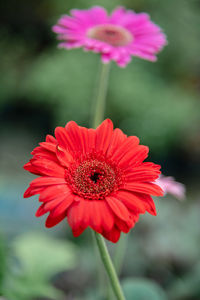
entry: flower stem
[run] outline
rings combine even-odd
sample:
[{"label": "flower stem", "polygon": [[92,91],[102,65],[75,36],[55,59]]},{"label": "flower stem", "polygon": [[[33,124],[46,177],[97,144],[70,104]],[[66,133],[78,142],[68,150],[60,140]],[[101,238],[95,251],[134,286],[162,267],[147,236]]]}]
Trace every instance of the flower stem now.
[{"label": "flower stem", "polygon": [[100,77],[98,81],[98,85],[96,94],[94,114],[92,127],[95,128],[103,121],[104,117],[105,106],[106,100],[107,91],[108,83],[108,79],[110,67],[110,63],[106,64],[101,64]]},{"label": "flower stem", "polygon": [[[107,91],[108,83],[108,79],[110,67],[110,64],[101,64],[100,79],[99,77],[97,92],[95,102],[95,106],[93,118],[92,127],[95,128],[103,121],[105,108]],[[109,278],[112,288],[117,300],[125,300],[125,298],[118,279],[114,266],[112,262],[103,237],[99,234],[95,232],[94,233],[100,254],[102,260]]]},{"label": "flower stem", "polygon": [[117,300],[125,300],[125,298],[122,290],[114,267],[112,262],[103,237],[99,234],[95,232],[95,236],[100,254],[104,265],[106,270],[115,295]]}]

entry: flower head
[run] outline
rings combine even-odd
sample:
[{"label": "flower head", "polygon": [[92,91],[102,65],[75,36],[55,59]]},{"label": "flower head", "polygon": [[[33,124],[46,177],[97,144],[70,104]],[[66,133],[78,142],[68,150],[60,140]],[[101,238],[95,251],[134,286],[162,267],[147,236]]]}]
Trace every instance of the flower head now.
[{"label": "flower head", "polygon": [[184,200],[185,198],[185,188],[184,184],[181,183],[176,181],[175,180],[173,177],[169,176],[160,175],[158,179],[156,180],[156,184],[158,184],[163,190],[165,194],[170,194],[179,200]]},{"label": "flower head", "polygon": [[74,236],[79,236],[88,226],[105,237],[112,242],[117,242],[120,236],[121,231],[127,233],[134,226],[140,215],[146,211],[153,215],[156,215],[156,210],[151,195],[157,196],[161,196],[163,193],[160,187],[153,182],[157,179],[160,173],[160,166],[154,164],[149,162],[143,162],[148,155],[148,147],[139,145],[139,139],[135,136],[128,137],[119,129],[113,130],[113,125],[111,120],[107,119],[96,129],[89,129],[79,126],[73,121],[69,122],[65,127],[57,127],[55,130],[55,137],[47,135],[46,140],[33,150],[33,158],[24,166],[25,170],[40,176],[32,181],[29,188],[25,192],[24,197],[29,197],[40,193],[39,200],[42,204],[36,212],[36,216],[41,216],[49,212],[46,222],[46,227],[52,227],[67,217],[69,225],[71,226]]},{"label": "flower head", "polygon": [[62,41],[59,46],[67,49],[83,47],[87,51],[92,51],[100,54],[104,63],[114,60],[119,66],[124,67],[130,62],[131,56],[135,56],[152,61],[156,61],[156,55],[166,44],[166,38],[159,27],[151,21],[149,15],[145,13],[138,13],[138,14],[131,10],[126,10],[122,7],[119,7],[114,10],[110,16],[109,16],[104,8],[96,6],[86,10],[71,10],[71,16],[63,15],[59,20],[57,25],[53,26],[53,31],[58,34],[58,39]]}]

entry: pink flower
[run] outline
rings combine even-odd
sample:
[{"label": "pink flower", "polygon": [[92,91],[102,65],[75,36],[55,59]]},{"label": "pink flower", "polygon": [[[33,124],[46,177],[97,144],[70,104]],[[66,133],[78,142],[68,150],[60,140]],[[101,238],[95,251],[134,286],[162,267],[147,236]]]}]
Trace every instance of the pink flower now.
[{"label": "pink flower", "polygon": [[185,187],[183,184],[176,181],[175,180],[174,178],[170,176],[170,177],[162,175],[160,175],[158,179],[154,182],[161,187],[165,194],[170,194],[174,196],[175,197],[180,200],[184,200],[185,198]]},{"label": "pink flower", "polygon": [[71,16],[63,15],[59,20],[57,25],[53,26],[53,31],[58,34],[58,39],[64,41],[59,44],[59,47],[69,49],[82,47],[87,51],[92,51],[97,53],[101,53],[101,58],[104,63],[114,60],[119,66],[124,67],[131,61],[131,56],[136,56],[151,61],[156,61],[156,55],[167,43],[165,35],[162,32],[160,27],[150,21],[149,15],[145,13],[136,13],[131,10],[125,10],[125,8],[121,7],[116,8],[109,17],[104,8],[96,6],[86,10],[71,10]]}]

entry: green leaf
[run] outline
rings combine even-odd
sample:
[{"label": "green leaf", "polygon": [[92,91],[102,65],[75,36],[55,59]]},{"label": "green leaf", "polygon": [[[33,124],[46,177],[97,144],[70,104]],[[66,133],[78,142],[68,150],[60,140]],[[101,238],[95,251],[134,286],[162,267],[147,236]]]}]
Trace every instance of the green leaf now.
[{"label": "green leaf", "polygon": [[4,295],[7,299],[18,300],[31,300],[35,297],[48,297],[51,299],[61,299],[62,293],[62,292],[53,287],[50,283],[44,282],[39,282],[31,281],[30,278],[24,277],[17,277],[11,276],[7,282],[6,283],[4,290]]},{"label": "green leaf", "polygon": [[25,272],[33,276],[39,276],[43,278],[49,278],[58,272],[73,268],[76,263],[77,251],[75,245],[67,241],[64,241],[53,238],[45,234],[37,233],[29,233],[20,236],[15,240],[14,245],[14,251],[17,257],[20,261]]},{"label": "green leaf", "polygon": [[37,296],[49,297],[57,300],[61,298],[62,293],[53,287],[49,282],[50,278],[57,273],[75,267],[77,262],[77,250],[74,244],[64,240],[59,240],[41,233],[28,233],[17,237],[13,244],[13,250],[14,254],[17,259],[18,264],[15,263],[16,261],[11,262],[10,268],[7,272],[6,277],[4,280],[3,289],[3,295],[12,300],[30,300]]},{"label": "green leaf", "polygon": [[127,278],[129,279],[125,279],[122,283],[122,286],[127,300],[134,300],[132,299],[139,300],[167,300],[167,299],[164,292],[161,287],[154,282],[150,280],[145,279],[141,279]]}]

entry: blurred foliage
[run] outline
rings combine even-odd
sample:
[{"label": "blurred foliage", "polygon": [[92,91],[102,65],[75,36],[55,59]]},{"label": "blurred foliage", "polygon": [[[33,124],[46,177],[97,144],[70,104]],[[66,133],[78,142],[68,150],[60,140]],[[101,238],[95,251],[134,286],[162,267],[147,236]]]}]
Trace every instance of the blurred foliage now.
[{"label": "blurred foliage", "polygon": [[2,282],[3,284],[3,280],[6,270],[6,249],[5,245],[4,240],[1,236],[0,234],[0,296],[2,293],[3,287]]},{"label": "blurred foliage", "polygon": [[37,233],[33,234],[29,233],[22,236],[18,237],[15,241],[13,246],[15,251],[15,253],[19,260],[23,262],[23,268],[25,272],[30,274],[30,276],[35,275],[40,276],[43,278],[50,277],[57,272],[65,270],[66,266],[69,269],[73,267],[76,263],[76,249],[74,245],[67,242],[62,241],[51,238],[44,234],[39,234]]},{"label": "blurred foliage", "polygon": [[146,279],[145,279],[128,278],[123,281],[122,282],[122,286],[127,300],[131,300],[135,299],[140,300],[167,300],[167,299],[163,290],[156,283]]},{"label": "blurred foliage", "polygon": [[[169,196],[156,203],[158,213],[157,217],[152,220],[152,216],[145,215],[136,226],[132,232],[129,241],[124,264],[123,270],[130,276],[134,275],[138,277],[149,277],[153,279],[164,287],[170,300],[195,299],[199,299],[200,295],[200,278],[199,273],[200,269],[199,262],[199,252],[200,242],[199,233],[200,207],[198,202],[194,202],[192,206],[190,197],[186,203],[174,202]],[[135,258],[130,260],[130,257]]]},{"label": "blurred foliage", "polygon": [[[197,41],[200,33],[200,21],[199,16],[200,8],[197,1],[189,1],[183,0],[171,1],[145,0],[132,2],[127,0],[122,5],[140,12],[144,10],[150,13],[153,20],[163,28],[168,38],[169,44],[158,57],[158,62],[154,64],[136,58],[123,70],[113,64],[109,89],[106,117],[111,117],[114,121],[116,126],[120,126],[127,134],[135,134],[139,136],[144,144],[148,144],[155,153],[167,152],[175,146],[184,147],[188,141],[186,134],[190,135],[190,129],[199,128],[199,114],[200,104],[198,100],[199,60],[200,45]],[[98,55],[91,53],[85,53],[81,50],[73,50],[69,51],[56,49],[56,36],[51,31],[51,27],[57,20],[60,14],[67,13],[72,7],[86,8],[92,5],[103,5],[110,10],[121,3],[121,1],[72,1],[52,1],[28,2],[22,1],[18,9],[18,17],[14,18],[10,24],[5,23],[2,29],[2,37],[0,47],[0,55],[4,58],[1,62],[0,84],[2,87],[0,95],[1,99],[0,105],[7,105],[16,101],[23,101],[25,108],[28,103],[37,108],[40,115],[40,105],[46,105],[52,113],[52,129],[57,125],[64,125],[67,121],[72,119],[83,125],[89,126],[91,110],[91,101],[95,94],[94,88],[98,78],[99,63],[100,59]]]},{"label": "blurred foliage", "polygon": [[173,283],[168,292],[170,299],[192,299],[199,299],[200,293],[200,263],[198,262],[192,269],[190,272],[181,278],[177,278]]},{"label": "blurred foliage", "polygon": [[10,267],[5,276],[3,288],[3,294],[10,300],[28,300],[38,296],[50,297],[52,299],[61,299],[62,293],[52,286],[49,281],[55,275],[59,272],[74,268],[77,263],[77,249],[73,244],[67,241],[56,240],[55,238],[48,237],[47,235],[38,233],[28,233],[17,237],[12,245],[13,258],[10,256]]}]

